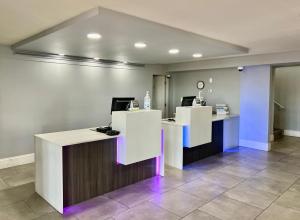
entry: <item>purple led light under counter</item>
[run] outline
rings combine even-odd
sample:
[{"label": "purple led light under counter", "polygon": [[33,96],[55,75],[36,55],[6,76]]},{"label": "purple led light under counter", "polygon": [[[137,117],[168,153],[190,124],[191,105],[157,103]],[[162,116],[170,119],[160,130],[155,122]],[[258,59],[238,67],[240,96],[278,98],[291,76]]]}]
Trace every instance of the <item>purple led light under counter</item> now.
[{"label": "purple led light under counter", "polygon": [[156,175],[160,175],[161,171],[161,157],[163,156],[164,144],[164,131],[165,130],[161,129],[161,150],[160,154],[161,152],[160,156],[156,157]]}]

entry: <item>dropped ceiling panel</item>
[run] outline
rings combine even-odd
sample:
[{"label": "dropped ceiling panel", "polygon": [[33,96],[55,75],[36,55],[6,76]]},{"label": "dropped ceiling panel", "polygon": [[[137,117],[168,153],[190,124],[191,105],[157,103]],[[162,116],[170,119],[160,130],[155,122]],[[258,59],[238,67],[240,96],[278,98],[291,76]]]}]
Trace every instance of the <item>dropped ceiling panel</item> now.
[{"label": "dropped ceiling panel", "polygon": [[[166,64],[180,62],[197,60],[191,56],[195,53],[199,53],[203,54],[203,58],[226,56],[231,55],[244,54],[248,52],[248,49],[240,46],[217,40],[150,21],[129,15],[102,8],[96,8],[45,31],[32,37],[13,45],[13,50],[21,50],[86,57],[90,58],[97,57],[104,59],[123,61],[145,64]],[[91,40],[86,37],[87,33],[95,32],[101,34],[102,38],[98,40]],[[147,47],[143,49],[138,49],[134,47],[134,42],[143,42],[147,44]],[[171,55],[167,52],[172,48],[176,48],[180,50],[180,54]]]}]

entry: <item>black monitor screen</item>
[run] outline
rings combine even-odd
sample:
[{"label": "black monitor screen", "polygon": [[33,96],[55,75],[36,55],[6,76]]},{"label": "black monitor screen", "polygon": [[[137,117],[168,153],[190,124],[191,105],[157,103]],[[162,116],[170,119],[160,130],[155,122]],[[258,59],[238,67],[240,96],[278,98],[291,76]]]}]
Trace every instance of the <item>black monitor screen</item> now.
[{"label": "black monitor screen", "polygon": [[131,103],[129,102],[136,99],[133,97],[123,97],[121,98],[114,98],[112,99],[111,112],[116,111],[126,111],[128,106]]},{"label": "black monitor screen", "polygon": [[193,102],[193,100],[197,97],[195,96],[185,96],[187,97],[182,97],[181,106],[192,106]]}]

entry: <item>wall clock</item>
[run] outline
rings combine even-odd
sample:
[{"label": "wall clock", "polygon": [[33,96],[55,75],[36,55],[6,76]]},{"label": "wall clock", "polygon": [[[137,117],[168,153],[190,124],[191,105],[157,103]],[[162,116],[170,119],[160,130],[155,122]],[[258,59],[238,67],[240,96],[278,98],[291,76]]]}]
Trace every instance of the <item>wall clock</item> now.
[{"label": "wall clock", "polygon": [[197,88],[200,90],[204,89],[205,85],[204,81],[198,81],[197,84]]}]

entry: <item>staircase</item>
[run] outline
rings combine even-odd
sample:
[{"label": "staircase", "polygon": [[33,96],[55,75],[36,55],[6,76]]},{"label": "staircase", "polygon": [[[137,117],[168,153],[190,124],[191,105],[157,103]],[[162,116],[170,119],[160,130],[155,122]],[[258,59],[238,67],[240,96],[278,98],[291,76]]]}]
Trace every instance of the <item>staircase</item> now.
[{"label": "staircase", "polygon": [[274,113],[274,127],[273,131],[274,141],[280,140],[284,135],[284,129],[281,129],[282,123],[281,123],[284,110],[285,110],[285,106],[284,106],[278,102],[279,101],[274,100],[274,106],[275,104]]},{"label": "staircase", "polygon": [[275,128],[273,129],[274,141],[281,140],[279,139],[283,138],[284,134],[284,130],[279,128]]}]

